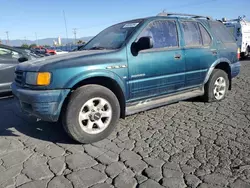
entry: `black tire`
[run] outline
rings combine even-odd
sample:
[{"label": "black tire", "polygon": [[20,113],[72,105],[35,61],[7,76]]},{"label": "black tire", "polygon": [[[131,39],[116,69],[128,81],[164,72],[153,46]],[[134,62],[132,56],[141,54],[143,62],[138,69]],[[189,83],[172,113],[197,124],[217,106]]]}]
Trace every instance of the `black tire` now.
[{"label": "black tire", "polygon": [[246,49],[246,51],[241,53],[240,56],[241,60],[245,60],[248,56],[249,58],[250,52],[250,48],[249,45]]},{"label": "black tire", "polygon": [[[71,95],[68,103],[63,113],[62,121],[65,131],[75,140],[81,143],[91,143],[99,141],[109,136],[115,127],[120,117],[120,106],[117,98],[113,92],[107,88],[99,85],[88,85],[81,87],[74,91]],[[84,131],[81,127],[79,120],[79,114],[84,104],[89,100],[98,97],[102,98],[109,102],[112,109],[111,118],[109,125],[101,132],[97,134],[90,134]]]},{"label": "black tire", "polygon": [[240,60],[244,60],[246,58],[245,53],[246,52],[242,52],[241,54],[240,52]]},{"label": "black tire", "polygon": [[[209,102],[220,101],[224,99],[228,91],[229,85],[229,81],[228,76],[226,72],[220,69],[215,69],[210,76],[209,80],[208,81],[205,85],[204,89],[205,93],[204,94],[203,99],[205,102]],[[215,85],[216,80],[221,77],[223,77],[225,80],[226,85],[225,89],[225,93],[223,97],[221,99],[217,99],[215,96],[214,91],[216,86]]]},{"label": "black tire", "polygon": [[244,56],[246,59],[249,55],[250,51],[250,47],[248,46],[246,49]]}]

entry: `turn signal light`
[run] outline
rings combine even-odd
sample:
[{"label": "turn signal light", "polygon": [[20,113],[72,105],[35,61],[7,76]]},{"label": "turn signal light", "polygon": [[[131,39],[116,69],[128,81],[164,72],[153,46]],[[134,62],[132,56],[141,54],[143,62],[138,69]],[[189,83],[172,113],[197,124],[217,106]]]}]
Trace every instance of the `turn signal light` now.
[{"label": "turn signal light", "polygon": [[39,72],[37,76],[37,85],[44,86],[46,86],[50,84],[51,80],[51,74],[48,72]]}]

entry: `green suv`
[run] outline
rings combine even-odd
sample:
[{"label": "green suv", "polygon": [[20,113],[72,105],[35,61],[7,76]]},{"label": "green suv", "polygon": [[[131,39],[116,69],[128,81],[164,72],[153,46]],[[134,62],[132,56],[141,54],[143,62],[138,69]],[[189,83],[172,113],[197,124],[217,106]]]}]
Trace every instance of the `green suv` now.
[{"label": "green suv", "polygon": [[81,143],[90,143],[101,140],[109,135],[115,127],[119,119],[132,114],[201,95],[206,102],[221,101],[232,87],[232,79],[240,73],[240,64],[237,57],[237,45],[234,39],[221,22],[208,17],[194,15],[162,13],[157,16],[123,22],[112,26],[101,32],[86,44],[80,51],[34,60],[18,65],[15,72],[16,76],[15,81],[12,85],[12,91],[19,100],[22,110],[42,120],[54,122],[61,120],[64,128],[71,137]]}]

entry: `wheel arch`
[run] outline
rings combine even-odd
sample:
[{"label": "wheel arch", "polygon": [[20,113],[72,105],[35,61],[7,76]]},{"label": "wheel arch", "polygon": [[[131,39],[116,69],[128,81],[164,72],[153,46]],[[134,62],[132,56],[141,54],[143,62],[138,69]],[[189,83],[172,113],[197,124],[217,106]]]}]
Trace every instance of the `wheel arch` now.
[{"label": "wheel arch", "polygon": [[218,60],[211,65],[207,73],[204,83],[205,84],[207,83],[214,69],[220,69],[226,72],[228,76],[229,82],[229,90],[231,90],[231,85],[232,81],[231,74],[231,69],[230,65],[231,63],[228,59],[224,58],[222,58]]},{"label": "wheel arch", "polygon": [[121,79],[117,75],[110,71],[111,72],[99,73],[99,75],[96,71],[93,76],[93,74],[87,75],[87,74],[80,76],[76,76],[74,80],[67,84],[68,85],[67,88],[71,88],[71,91],[65,100],[64,105],[65,106],[66,106],[68,99],[71,93],[78,88],[85,85],[91,84],[95,84],[103,86],[111,90],[116,96],[119,102],[121,111],[120,116],[121,118],[125,118],[126,97],[126,91],[125,86]]}]

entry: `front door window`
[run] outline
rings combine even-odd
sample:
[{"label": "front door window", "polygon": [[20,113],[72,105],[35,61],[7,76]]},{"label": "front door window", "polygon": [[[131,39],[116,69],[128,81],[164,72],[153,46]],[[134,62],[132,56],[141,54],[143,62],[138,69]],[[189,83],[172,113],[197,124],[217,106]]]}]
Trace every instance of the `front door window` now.
[{"label": "front door window", "polygon": [[142,32],[139,36],[138,39],[142,37],[148,36],[152,37],[154,44],[153,48],[160,48],[177,47],[179,46],[178,41],[178,35],[175,21],[169,20],[162,20],[158,21],[155,21],[150,23]]}]

